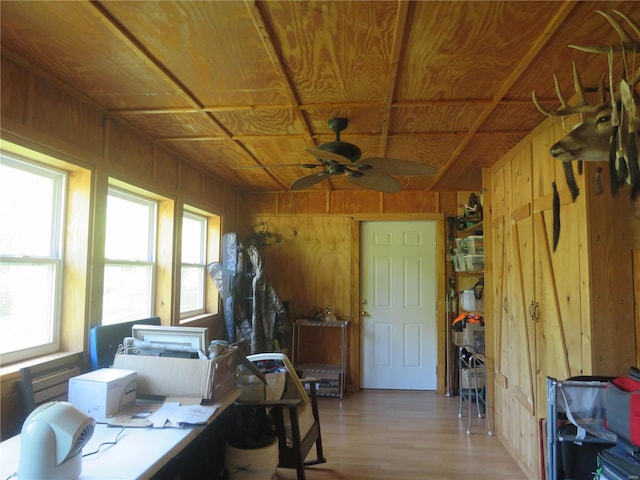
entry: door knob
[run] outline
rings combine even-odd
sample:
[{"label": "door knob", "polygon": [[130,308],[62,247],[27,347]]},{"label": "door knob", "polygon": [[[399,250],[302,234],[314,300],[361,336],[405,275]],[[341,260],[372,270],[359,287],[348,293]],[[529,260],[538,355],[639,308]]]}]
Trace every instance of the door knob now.
[{"label": "door knob", "polygon": [[362,317],[366,317],[369,316],[368,312],[364,311],[361,311],[360,313]]},{"label": "door knob", "polygon": [[363,305],[366,304],[367,304],[367,300],[366,299],[362,299],[361,302]]}]

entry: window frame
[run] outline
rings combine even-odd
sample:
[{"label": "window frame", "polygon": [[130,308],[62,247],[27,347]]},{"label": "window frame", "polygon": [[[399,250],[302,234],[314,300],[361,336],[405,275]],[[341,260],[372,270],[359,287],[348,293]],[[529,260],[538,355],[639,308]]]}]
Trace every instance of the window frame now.
[{"label": "window frame", "polygon": [[49,266],[53,268],[50,312],[51,316],[48,323],[50,330],[50,341],[45,343],[15,350],[0,354],[0,365],[25,360],[59,351],[61,346],[64,277],[65,273],[65,243],[68,199],[69,191],[69,172],[63,169],[41,163],[32,159],[12,152],[2,151],[0,155],[0,163],[19,170],[35,175],[39,175],[49,179],[53,182],[51,211],[52,217],[49,247],[49,252],[47,256],[21,253],[4,255],[0,251],[0,264],[12,266],[19,265]]},{"label": "window frame", "polygon": [[[190,312],[180,313],[180,302],[181,288],[178,288],[178,296],[176,310],[179,325],[198,325],[201,319],[219,315],[221,311],[221,296],[213,280],[210,276],[207,267],[213,262],[219,261],[221,257],[222,231],[222,216],[208,211],[194,205],[184,203],[182,213],[189,212],[206,218],[206,230],[204,276],[204,309],[201,313]],[[179,272],[176,277],[178,282],[181,283],[181,272],[182,262],[180,257]],[[178,247],[181,258],[182,239],[180,234],[180,242]]]},{"label": "window frame", "polygon": [[[184,219],[188,218],[199,221],[202,225],[201,230],[200,259],[200,263],[185,262],[181,252],[180,275],[180,300],[178,303],[179,319],[181,320],[206,313],[207,305],[207,283],[206,279],[207,271],[207,256],[208,250],[207,245],[209,234],[209,220],[208,216],[198,213],[187,207],[183,209],[182,223],[184,228]],[[196,267],[202,269],[202,291],[200,292],[201,300],[201,305],[198,309],[182,311],[182,283],[183,277],[182,270],[185,266],[192,268]],[[182,250],[184,239],[184,231],[182,227],[180,245]]]},{"label": "window frame", "polygon": [[[109,197],[112,196],[125,200],[149,207],[149,236],[147,246],[147,257],[144,259],[128,259],[108,258],[106,252],[106,240],[108,224],[107,221],[107,214],[105,214],[105,245],[104,264],[103,283],[106,276],[106,272],[109,267],[130,267],[134,266],[143,267],[150,267],[149,282],[149,295],[146,313],[143,313],[141,318],[155,316],[155,304],[157,284],[157,272],[158,268],[157,259],[158,230],[159,218],[159,201],[149,196],[131,190],[123,186],[119,183],[117,186],[113,184],[109,184],[107,189],[106,204],[108,205]],[[133,318],[128,318],[117,321],[109,319],[105,322],[105,291],[103,286],[102,297],[101,320],[102,325],[110,325],[120,323],[135,319]]]}]

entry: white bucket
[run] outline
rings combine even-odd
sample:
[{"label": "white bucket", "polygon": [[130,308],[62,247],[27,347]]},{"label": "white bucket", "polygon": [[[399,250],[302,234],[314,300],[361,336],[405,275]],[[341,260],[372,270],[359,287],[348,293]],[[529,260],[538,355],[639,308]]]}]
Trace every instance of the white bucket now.
[{"label": "white bucket", "polygon": [[476,304],[475,293],[473,289],[472,289],[462,291],[461,296],[461,306],[464,310],[472,312],[476,310]]},{"label": "white bucket", "polygon": [[272,480],[276,478],[276,471],[279,459],[279,452],[278,441],[276,437],[273,443],[265,447],[254,449],[241,449],[233,447],[227,444],[225,454],[225,464],[228,474],[229,480]]}]

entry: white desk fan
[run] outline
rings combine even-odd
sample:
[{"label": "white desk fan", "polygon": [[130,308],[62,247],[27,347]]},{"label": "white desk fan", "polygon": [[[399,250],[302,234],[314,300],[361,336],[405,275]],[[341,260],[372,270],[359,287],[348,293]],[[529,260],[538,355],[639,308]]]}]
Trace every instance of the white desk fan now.
[{"label": "white desk fan", "polygon": [[82,449],[91,437],[95,427],[95,420],[84,413],[68,402],[50,402],[37,408],[28,416],[23,425],[21,435],[21,444],[18,474],[18,480],[71,480],[79,478],[82,468]]}]

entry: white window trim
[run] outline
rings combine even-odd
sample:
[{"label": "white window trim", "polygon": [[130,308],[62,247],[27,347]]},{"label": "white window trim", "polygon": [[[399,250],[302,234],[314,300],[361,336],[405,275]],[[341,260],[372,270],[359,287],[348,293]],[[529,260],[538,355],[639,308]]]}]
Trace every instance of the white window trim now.
[{"label": "white window trim", "polygon": [[110,267],[143,266],[151,266],[151,280],[150,278],[151,289],[149,297],[148,312],[149,317],[154,315],[156,290],[157,268],[156,252],[158,220],[158,204],[157,200],[135,193],[130,192],[122,188],[111,185],[108,188],[107,197],[114,196],[133,202],[152,207],[149,213],[150,236],[147,251],[147,259],[127,259],[107,258],[105,254],[104,264],[105,268]]},{"label": "white window trim", "polygon": [[0,264],[7,265],[27,264],[34,265],[55,265],[55,277],[52,295],[53,301],[52,322],[51,327],[52,331],[51,342],[44,344],[4,353],[0,355],[0,365],[12,363],[60,351],[60,343],[62,319],[62,296],[64,272],[64,251],[62,247],[65,234],[65,228],[67,185],[67,178],[68,172],[54,167],[41,165],[30,159],[13,154],[9,156],[4,151],[0,155],[2,163],[27,172],[48,177],[53,180],[54,185],[52,211],[58,214],[52,215],[50,257],[22,255],[0,255]]},{"label": "white window trim", "polygon": [[202,307],[197,309],[179,312],[179,317],[181,320],[201,315],[206,313],[206,306],[207,284],[206,280],[207,270],[206,266],[208,233],[209,225],[209,219],[207,215],[194,212],[185,207],[183,211],[183,219],[185,217],[200,221],[204,220],[202,232],[200,257],[202,263],[197,263],[181,262],[180,272],[182,273],[182,267],[195,267],[202,268],[202,279],[203,291],[201,292],[202,300]]}]

